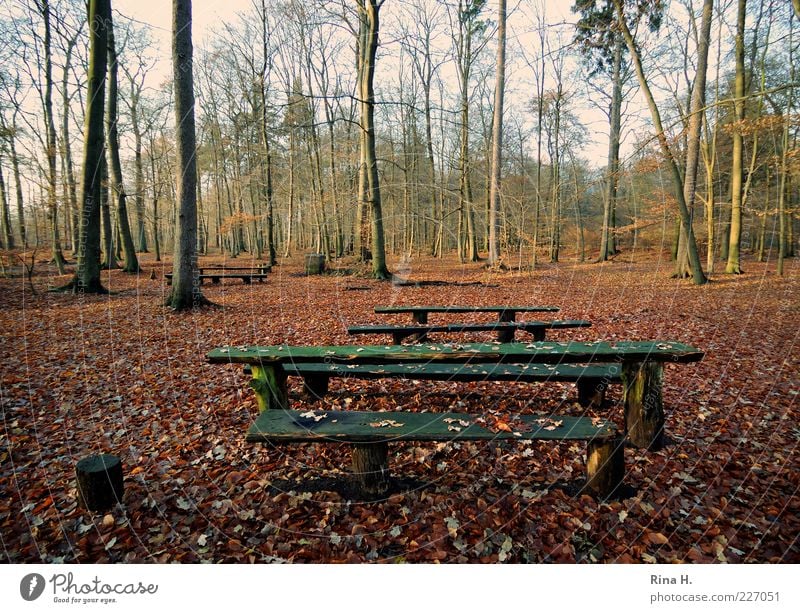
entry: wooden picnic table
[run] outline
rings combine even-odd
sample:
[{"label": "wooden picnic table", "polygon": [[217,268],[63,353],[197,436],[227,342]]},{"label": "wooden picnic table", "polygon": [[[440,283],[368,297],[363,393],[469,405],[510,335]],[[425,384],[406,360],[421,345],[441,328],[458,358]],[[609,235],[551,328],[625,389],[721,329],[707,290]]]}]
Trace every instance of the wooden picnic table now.
[{"label": "wooden picnic table", "polygon": [[[383,412],[315,411],[290,410],[286,380],[289,373],[305,364],[314,364],[323,369],[324,376],[354,369],[375,369],[369,373],[381,377],[385,370],[401,365],[423,364],[428,368],[440,365],[556,364],[560,367],[569,364],[620,363],[624,384],[625,434],[634,445],[656,448],[660,447],[664,418],[662,398],[663,362],[686,363],[700,360],[704,354],[693,347],[672,341],[630,341],[583,343],[573,341],[564,343],[547,342],[521,343],[484,343],[460,345],[312,346],[256,346],[220,347],[208,353],[208,361],[217,364],[244,364],[249,366],[253,378],[250,384],[255,392],[261,413],[248,432],[246,440],[273,444],[307,442],[347,442],[353,445],[352,460],[353,473],[364,492],[381,495],[387,490],[388,442],[407,440],[494,440],[498,439],[583,440],[587,441],[586,488],[602,496],[610,495],[621,485],[624,472],[624,441],[612,423],[595,417],[509,416],[517,425],[497,428],[483,415],[423,413],[404,411]],[[495,368],[486,368],[485,379],[491,381]],[[506,377],[501,369],[497,375],[498,381]]]},{"label": "wooden picnic table", "polygon": [[287,371],[283,365],[324,362],[333,365],[381,365],[411,363],[474,364],[485,363],[508,364],[553,364],[620,363],[624,388],[624,415],[628,436],[636,446],[660,447],[664,425],[664,416],[662,395],[663,363],[688,363],[701,360],[704,354],[698,349],[675,341],[545,342],[528,343],[495,343],[362,346],[353,345],[333,346],[255,346],[223,347],[212,350],[207,356],[210,363],[237,363],[250,365],[253,377],[251,384],[256,393],[259,406],[263,411],[272,408],[287,409],[289,405],[286,384]]},{"label": "wooden picnic table", "polygon": [[[388,314],[411,313],[413,324],[427,324],[429,313],[497,313],[498,322],[516,322],[516,314],[526,312],[558,312],[560,307],[552,306],[525,306],[503,305],[476,306],[440,305],[408,305],[406,306],[376,306],[373,311],[377,314]],[[497,340],[502,343],[511,341],[514,335],[513,330],[502,329],[497,332]],[[425,340],[423,335],[420,339]]]}]

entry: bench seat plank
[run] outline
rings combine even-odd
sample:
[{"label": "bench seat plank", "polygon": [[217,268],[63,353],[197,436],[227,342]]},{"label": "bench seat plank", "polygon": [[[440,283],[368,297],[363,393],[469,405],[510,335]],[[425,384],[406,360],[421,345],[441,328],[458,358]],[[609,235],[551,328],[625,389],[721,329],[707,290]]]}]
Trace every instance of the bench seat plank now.
[{"label": "bench seat plank", "polygon": [[[251,442],[285,443],[322,442],[375,443],[397,440],[419,441],[508,440],[581,440],[610,439],[616,435],[616,429],[612,422],[598,418],[564,416],[532,415],[519,416],[510,426],[520,422],[526,426],[515,432],[493,432],[475,421],[481,416],[462,413],[369,412],[355,411],[310,411],[283,410],[262,412],[247,432],[246,441]],[[465,427],[458,422],[469,423]]]}]

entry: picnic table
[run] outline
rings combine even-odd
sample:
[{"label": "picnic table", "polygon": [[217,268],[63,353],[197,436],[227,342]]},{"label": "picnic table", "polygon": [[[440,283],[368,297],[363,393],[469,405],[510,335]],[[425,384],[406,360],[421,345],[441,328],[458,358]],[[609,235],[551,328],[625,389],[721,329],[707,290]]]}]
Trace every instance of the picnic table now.
[{"label": "picnic table", "polygon": [[[268,442],[302,442],[340,441],[354,443],[354,468],[370,467],[366,488],[376,487],[371,477],[388,471],[386,445],[387,441],[408,440],[413,434],[393,424],[413,424],[414,440],[453,440],[466,431],[442,430],[441,423],[434,419],[427,428],[417,421],[414,412],[369,413],[355,420],[290,411],[286,381],[290,370],[304,364],[327,364],[332,375],[361,367],[380,375],[382,370],[401,365],[539,365],[582,365],[596,363],[619,363],[625,388],[623,400],[625,432],[629,441],[638,446],[657,448],[661,445],[664,423],[662,394],[663,363],[689,363],[702,359],[703,353],[696,348],[673,341],[628,341],[587,343],[569,342],[498,343],[362,346],[257,346],[219,347],[208,353],[208,361],[217,364],[244,364],[249,366],[253,377],[251,384],[262,413],[248,432],[248,440]],[[620,484],[621,440],[604,420],[598,429],[596,418],[578,417],[570,429],[557,431],[565,421],[556,428],[543,430],[523,428],[504,433],[519,439],[529,432],[570,440],[587,440],[592,447],[587,467],[588,481],[596,491],[607,494]],[[364,436],[364,419],[369,427],[387,428],[376,432],[377,439]],[[472,416],[458,418],[470,424],[480,425]],[[492,380],[489,368],[485,380]]]},{"label": "picnic table", "polygon": [[[427,324],[429,313],[441,313],[445,314],[456,313],[496,313],[498,322],[515,322],[517,313],[546,312],[558,312],[560,307],[552,306],[525,306],[503,305],[476,306],[438,305],[409,306],[376,306],[373,311],[377,314],[390,314],[411,313],[413,324]],[[513,329],[506,329],[500,328],[498,332],[497,342],[509,342],[514,338]]]},{"label": "picnic table", "polygon": [[[198,272],[199,281],[202,285],[203,280],[210,280],[215,284],[219,284],[223,278],[238,278],[242,280],[244,284],[249,284],[254,280],[261,282],[266,279],[272,267],[268,264],[259,264],[252,266],[233,267],[216,265],[199,267]],[[166,273],[165,276],[169,285],[172,281],[172,273]]]}]

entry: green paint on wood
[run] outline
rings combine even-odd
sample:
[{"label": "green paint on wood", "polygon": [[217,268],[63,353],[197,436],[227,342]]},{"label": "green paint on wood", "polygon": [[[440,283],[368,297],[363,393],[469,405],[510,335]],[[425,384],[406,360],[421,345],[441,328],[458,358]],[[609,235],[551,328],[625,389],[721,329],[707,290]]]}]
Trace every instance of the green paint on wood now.
[{"label": "green paint on wood", "polygon": [[513,432],[493,432],[477,421],[481,416],[461,413],[366,412],[348,411],[287,411],[268,411],[261,413],[247,433],[247,441],[278,443],[323,442],[373,443],[405,440],[422,441],[493,440],[595,440],[614,437],[617,430],[611,421],[584,417],[537,415],[525,415],[509,421]]},{"label": "green paint on wood", "polygon": [[682,363],[700,361],[704,353],[693,347],[673,341],[574,342],[542,342],[527,343],[426,344],[412,345],[363,346],[353,345],[327,346],[260,346],[215,348],[207,356],[211,363],[267,364],[274,363],[286,364],[324,361],[333,364],[382,364],[411,362],[438,363],[480,363],[487,362],[521,364],[605,362],[646,362],[650,361]]},{"label": "green paint on wood", "polygon": [[467,364],[421,364],[343,365],[324,363],[291,363],[282,365],[288,375],[308,377],[322,376],[327,377],[370,379],[393,378],[467,382],[482,381],[515,381],[526,382],[543,381],[574,382],[584,378],[591,381],[593,386],[606,382],[619,382],[621,378],[621,366],[617,364],[566,365],[530,364],[524,365],[483,363],[471,365]]}]

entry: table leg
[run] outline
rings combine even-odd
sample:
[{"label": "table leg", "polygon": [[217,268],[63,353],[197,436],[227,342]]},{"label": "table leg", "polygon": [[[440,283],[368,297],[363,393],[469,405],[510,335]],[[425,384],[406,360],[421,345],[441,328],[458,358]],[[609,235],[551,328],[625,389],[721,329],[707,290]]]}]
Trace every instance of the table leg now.
[{"label": "table leg", "polygon": [[663,364],[656,362],[646,362],[642,363],[624,363],[622,367],[622,375],[624,390],[623,396],[625,427],[629,441],[636,447],[657,450],[663,447],[664,415],[662,392],[663,382]]},{"label": "table leg", "polygon": [[287,410],[289,406],[286,372],[280,364],[271,365],[253,364],[251,368],[252,379],[249,384],[255,393],[260,412],[268,410]]}]

